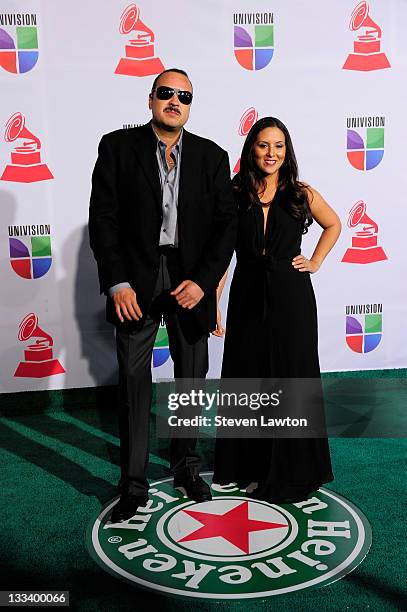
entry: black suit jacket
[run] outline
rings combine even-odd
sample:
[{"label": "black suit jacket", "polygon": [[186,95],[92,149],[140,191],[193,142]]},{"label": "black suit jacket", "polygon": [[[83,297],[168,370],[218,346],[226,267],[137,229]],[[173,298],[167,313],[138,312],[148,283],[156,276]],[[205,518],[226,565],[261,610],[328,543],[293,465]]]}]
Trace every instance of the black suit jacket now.
[{"label": "black suit jacket", "polygon": [[[101,294],[117,283],[128,281],[135,291],[144,318],[150,306],[159,268],[159,240],[162,221],[162,196],[156,152],[157,141],[150,123],[141,127],[119,130],[103,136],[100,143],[98,157],[93,173],[89,220],[90,244],[97,262]],[[197,283],[205,294],[197,306],[184,314],[199,335],[214,330],[216,323],[216,287],[228,266],[234,250],[237,227],[237,213],[231,187],[229,162],[227,153],[213,142],[183,130],[183,137],[178,204],[178,233],[182,280],[189,279]],[[121,324],[115,312],[112,299],[107,297],[107,320],[116,325],[138,325],[134,322]]]}]

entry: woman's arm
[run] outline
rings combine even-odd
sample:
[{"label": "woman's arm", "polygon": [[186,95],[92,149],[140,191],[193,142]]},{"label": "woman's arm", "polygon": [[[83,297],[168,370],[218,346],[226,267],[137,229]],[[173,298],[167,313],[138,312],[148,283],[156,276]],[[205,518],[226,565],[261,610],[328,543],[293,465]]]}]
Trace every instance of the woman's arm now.
[{"label": "woman's arm", "polygon": [[305,258],[303,255],[299,255],[293,259],[292,265],[301,272],[316,272],[320,267],[328,254],[336,242],[341,232],[341,223],[339,217],[324,199],[319,192],[309,186],[306,187],[311,194],[310,201],[310,207],[313,218],[323,229],[321,236],[310,259]]},{"label": "woman's arm", "polygon": [[220,300],[224,287],[228,273],[228,269],[227,268],[223,276],[220,281],[216,291],[217,303],[218,305],[220,301]]},{"label": "woman's arm", "polygon": [[224,336],[225,332],[225,328],[223,328],[221,320],[221,312],[219,308],[219,304],[224,287],[228,272],[227,268],[218,285],[216,292],[217,304],[217,318],[216,327],[212,334],[216,336],[220,337]]}]

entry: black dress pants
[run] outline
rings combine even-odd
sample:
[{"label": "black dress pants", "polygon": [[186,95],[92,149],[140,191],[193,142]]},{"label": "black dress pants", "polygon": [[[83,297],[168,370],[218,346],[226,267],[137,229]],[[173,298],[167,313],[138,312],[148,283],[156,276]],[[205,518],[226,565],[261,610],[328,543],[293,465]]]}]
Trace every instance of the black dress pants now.
[{"label": "black dress pants", "polygon": [[[174,363],[174,378],[205,378],[208,370],[208,334],[192,341],[185,337],[185,324],[181,329],[180,321],[182,317],[191,319],[191,313],[183,311],[169,293],[183,280],[180,275],[177,249],[161,249],[159,273],[151,307],[142,326],[117,327],[116,336],[117,355],[119,367],[119,421],[121,476],[119,484],[119,492],[141,495],[148,491],[148,483],[146,476],[149,452],[149,425],[152,396],[152,384],[151,365],[152,353],[157,332],[162,316],[166,322],[170,353]],[[175,476],[185,474],[186,469],[196,474],[202,461],[196,450],[196,438],[175,438],[171,440],[170,465]]]}]

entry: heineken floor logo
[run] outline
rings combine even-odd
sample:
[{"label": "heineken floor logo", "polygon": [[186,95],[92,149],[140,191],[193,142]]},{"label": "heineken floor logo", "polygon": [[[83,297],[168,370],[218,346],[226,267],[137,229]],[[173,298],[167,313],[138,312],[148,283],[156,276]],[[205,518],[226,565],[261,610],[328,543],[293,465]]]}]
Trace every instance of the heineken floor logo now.
[{"label": "heineken floor logo", "polygon": [[[117,524],[111,523],[109,519],[114,502],[108,504],[88,528],[87,543],[91,554],[102,567],[116,576],[144,587],[176,596],[209,599],[263,598],[308,588],[326,585],[341,578],[354,569],[365,557],[371,545],[371,530],[367,518],[351,502],[332,491],[322,488],[307,500],[300,503],[279,505],[248,499],[244,492],[231,485],[224,487],[212,485],[213,501],[194,503],[172,488],[172,478],[151,484],[149,503],[127,522]],[[209,483],[211,474],[205,474]]]}]

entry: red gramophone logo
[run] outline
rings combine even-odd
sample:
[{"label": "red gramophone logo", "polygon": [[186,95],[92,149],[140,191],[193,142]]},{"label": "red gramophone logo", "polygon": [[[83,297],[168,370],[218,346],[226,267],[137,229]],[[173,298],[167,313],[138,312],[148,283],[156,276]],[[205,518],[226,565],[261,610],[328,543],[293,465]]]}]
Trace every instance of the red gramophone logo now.
[{"label": "red gramophone logo", "polygon": [[121,17],[119,29],[120,33],[124,35],[128,35],[134,31],[134,38],[128,41],[125,47],[125,57],[121,58],[116,68],[115,73],[124,75],[135,76],[146,76],[159,74],[164,70],[164,66],[159,58],[154,56],[154,46],[155,36],[151,29],[146,26],[140,19],[140,10],[136,4],[130,4],[124,11]]},{"label": "red gramophone logo", "polygon": [[[251,128],[258,119],[258,111],[253,107],[249,107],[243,114],[241,118],[238,130],[238,134],[241,136],[246,136],[249,132]],[[239,158],[233,170],[233,173],[238,173],[240,169],[240,158]]]},{"label": "red gramophone logo", "polygon": [[367,2],[363,0],[356,7],[352,13],[349,28],[352,32],[363,28],[363,33],[359,34],[354,42],[354,52],[349,55],[343,67],[344,69],[360,71],[368,71],[389,68],[391,67],[385,53],[381,52],[381,43],[380,41],[382,33],[381,29],[372,19],[369,15],[369,6]]},{"label": "red gramophone logo", "polygon": [[378,246],[378,226],[366,213],[366,205],[364,201],[360,199],[352,208],[349,215],[347,224],[349,228],[357,228],[352,237],[352,246],[348,248],[343,257],[342,262],[350,263],[365,264],[387,260],[387,257],[382,247]]},{"label": "red gramophone logo", "polygon": [[20,112],[16,112],[10,118],[6,124],[4,138],[6,142],[13,142],[19,139],[23,141],[19,146],[15,146],[11,153],[11,163],[6,166],[0,180],[27,183],[35,182],[54,178],[47,165],[41,162],[41,143],[39,139],[26,128],[25,123],[25,118]]},{"label": "red gramophone logo", "polygon": [[58,359],[54,359],[52,350],[53,342],[52,337],[41,329],[38,324],[38,318],[36,314],[30,313],[24,318],[20,324],[18,336],[20,341],[25,342],[30,339],[37,338],[32,344],[27,345],[24,351],[24,361],[20,362],[14,375],[15,377],[34,378],[41,378],[64,373],[65,371]]}]

